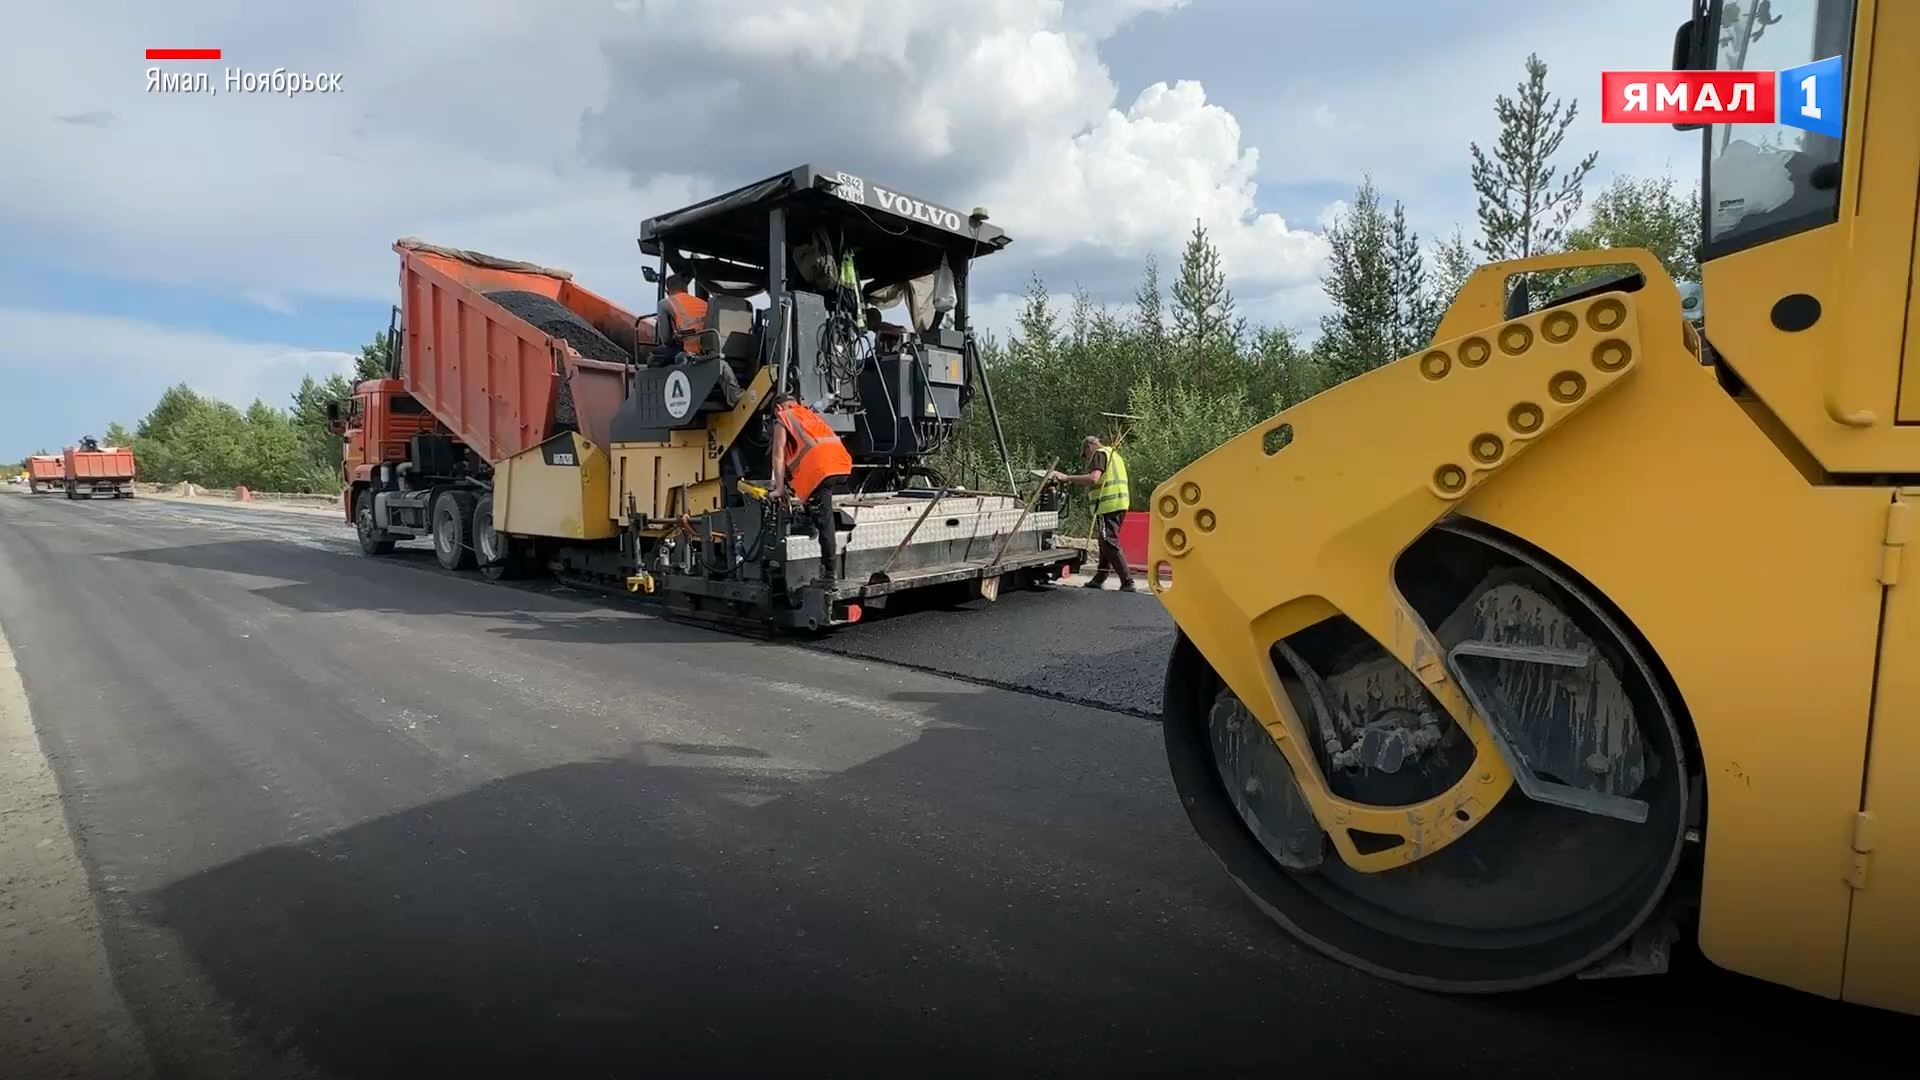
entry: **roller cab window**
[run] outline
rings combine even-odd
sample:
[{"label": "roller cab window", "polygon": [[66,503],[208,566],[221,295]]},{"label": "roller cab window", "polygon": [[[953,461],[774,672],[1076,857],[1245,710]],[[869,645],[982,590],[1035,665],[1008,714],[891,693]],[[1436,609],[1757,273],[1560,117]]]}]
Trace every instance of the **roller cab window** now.
[{"label": "roller cab window", "polygon": [[[1707,131],[1705,200],[1706,256],[1711,257],[1832,223],[1838,217],[1842,140],[1778,124],[1714,124]],[[1854,0],[1724,0],[1714,6],[1707,46],[1717,70],[1776,71],[1847,53],[1854,19]],[[1782,110],[1791,107],[1800,88],[1782,85],[1779,89]]]}]

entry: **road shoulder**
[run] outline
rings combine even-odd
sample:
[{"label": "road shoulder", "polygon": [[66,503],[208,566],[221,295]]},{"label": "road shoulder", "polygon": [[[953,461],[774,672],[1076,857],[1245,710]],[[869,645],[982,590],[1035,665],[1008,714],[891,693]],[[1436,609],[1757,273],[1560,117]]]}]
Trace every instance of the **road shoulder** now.
[{"label": "road shoulder", "polygon": [[279,513],[326,518],[345,524],[337,499],[331,503],[296,501],[261,498],[245,501],[226,496],[203,494],[184,495],[164,490],[149,490],[142,488],[138,497],[157,501],[194,506],[214,506],[273,513]]},{"label": "road shoulder", "polygon": [[35,731],[11,648],[0,630],[0,790],[6,793],[0,804],[0,1058],[10,1076],[143,1077],[153,1075],[143,1042],[113,982],[88,879],[72,838],[58,788]]}]

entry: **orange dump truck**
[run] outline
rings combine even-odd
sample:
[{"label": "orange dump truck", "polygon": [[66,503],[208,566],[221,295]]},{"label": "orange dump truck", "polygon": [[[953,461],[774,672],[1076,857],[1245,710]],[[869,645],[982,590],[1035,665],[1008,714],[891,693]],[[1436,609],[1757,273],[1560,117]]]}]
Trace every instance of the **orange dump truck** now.
[{"label": "orange dump truck", "polygon": [[31,493],[50,493],[60,488],[63,484],[64,475],[62,458],[54,455],[34,455],[28,459],[28,484]]},{"label": "orange dump truck", "polygon": [[135,461],[132,449],[121,447],[101,447],[92,438],[85,438],[78,447],[69,447],[64,451],[62,478],[67,499],[82,499],[96,497],[130,498],[134,496]]}]

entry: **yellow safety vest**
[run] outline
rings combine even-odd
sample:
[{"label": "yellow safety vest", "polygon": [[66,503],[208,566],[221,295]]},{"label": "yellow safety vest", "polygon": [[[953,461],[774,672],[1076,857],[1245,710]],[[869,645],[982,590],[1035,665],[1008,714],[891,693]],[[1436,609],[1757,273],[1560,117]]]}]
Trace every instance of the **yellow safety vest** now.
[{"label": "yellow safety vest", "polygon": [[1117,450],[1109,447],[1101,450],[1107,457],[1101,481],[1093,493],[1093,512],[1097,517],[1130,509],[1130,490],[1126,465]]}]

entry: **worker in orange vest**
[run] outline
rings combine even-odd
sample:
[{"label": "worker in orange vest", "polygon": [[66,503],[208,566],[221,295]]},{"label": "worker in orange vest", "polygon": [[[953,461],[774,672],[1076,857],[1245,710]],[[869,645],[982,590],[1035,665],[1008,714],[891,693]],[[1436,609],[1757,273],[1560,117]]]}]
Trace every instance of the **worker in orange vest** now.
[{"label": "worker in orange vest", "polygon": [[687,275],[675,272],[667,278],[660,311],[664,332],[657,334],[656,341],[677,343],[680,351],[696,355],[700,350],[696,338],[706,327],[708,302],[690,291],[691,284]]},{"label": "worker in orange vest", "polygon": [[769,445],[772,470],[771,492],[781,496],[791,490],[792,499],[808,505],[821,545],[821,579],[837,579],[837,540],[832,502],[834,494],[843,488],[852,471],[852,459],[841,439],[817,413],[795,399],[791,394],[781,394],[773,404]]}]

